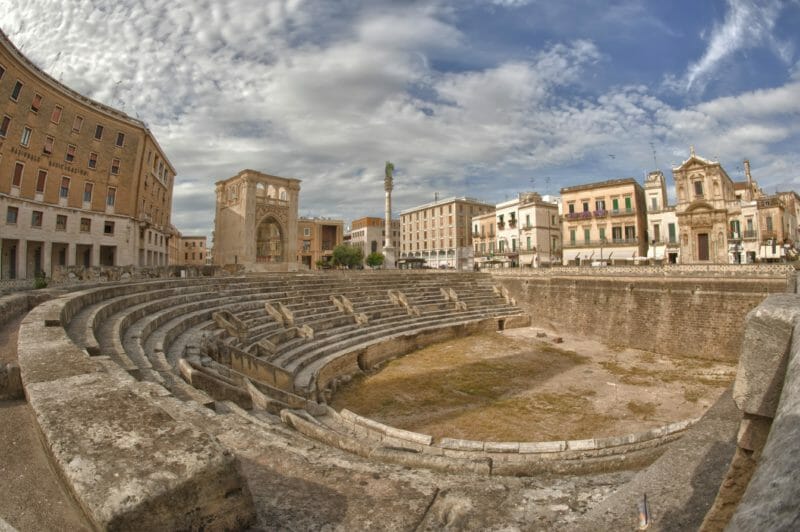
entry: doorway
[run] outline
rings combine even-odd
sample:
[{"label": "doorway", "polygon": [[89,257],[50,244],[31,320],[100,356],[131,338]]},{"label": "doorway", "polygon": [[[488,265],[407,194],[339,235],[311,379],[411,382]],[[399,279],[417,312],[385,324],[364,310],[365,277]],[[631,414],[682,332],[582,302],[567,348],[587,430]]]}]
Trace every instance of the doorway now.
[{"label": "doorway", "polygon": [[698,260],[703,261],[709,261],[709,235],[706,233],[700,233],[697,235],[698,247]]}]

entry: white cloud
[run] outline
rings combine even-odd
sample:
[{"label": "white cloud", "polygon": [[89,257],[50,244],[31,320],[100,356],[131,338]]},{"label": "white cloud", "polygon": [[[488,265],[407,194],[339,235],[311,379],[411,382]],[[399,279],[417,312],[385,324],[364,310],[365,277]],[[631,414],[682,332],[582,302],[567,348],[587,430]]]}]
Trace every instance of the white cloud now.
[{"label": "white cloud", "polygon": [[728,11],[722,24],[714,27],[711,32],[707,49],[699,60],[689,66],[684,78],[685,89],[689,90],[696,85],[701,89],[720,64],[740,50],[757,47],[766,43],[770,45],[783,60],[787,62],[791,59],[792,49],[790,44],[777,41],[771,34],[784,3],[779,0],[771,0],[755,3],[748,0],[728,0]]},{"label": "white cloud", "polygon": [[542,188],[545,176],[552,177],[550,193],[565,185],[632,175],[638,178],[653,165],[650,142],[654,142],[662,168],[687,155],[690,143],[701,153],[733,164],[745,157],[773,172],[767,179],[792,180],[800,163],[795,149],[774,157],[773,146],[800,142],[798,82],[685,107],[661,100],[647,86],[591,87],[588,82],[599,69],[615,67],[595,42],[582,39],[559,42],[478,68],[462,61],[457,69],[442,68],[442,58],[457,62],[470,50],[470,36],[456,27],[451,10],[429,2],[325,2],[233,0],[225,3],[204,0],[182,5],[164,0],[131,0],[110,4],[102,11],[90,0],[65,2],[61,11],[44,8],[44,0],[12,0],[12,9],[0,15],[0,25],[30,58],[74,88],[147,121],[177,169],[173,222],[185,233],[210,233],[213,223],[214,182],[248,168],[302,179],[301,213],[351,218],[383,214],[383,162],[390,159],[397,165],[395,203],[397,211],[431,199],[434,193],[478,196],[491,202],[529,187],[532,176]]}]

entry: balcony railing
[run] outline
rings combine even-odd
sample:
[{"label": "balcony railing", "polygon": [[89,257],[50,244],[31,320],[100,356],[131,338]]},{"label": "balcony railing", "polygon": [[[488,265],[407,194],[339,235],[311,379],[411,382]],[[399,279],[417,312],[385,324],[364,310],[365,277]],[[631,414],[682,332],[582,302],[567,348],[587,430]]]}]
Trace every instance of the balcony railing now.
[{"label": "balcony railing", "polygon": [[515,228],[517,223],[515,219],[511,219],[508,223],[510,229],[511,229]]},{"label": "balcony railing", "polygon": [[757,235],[755,230],[746,230],[744,231],[743,232],[743,238],[746,239],[756,239]]},{"label": "balcony railing", "polygon": [[627,246],[638,245],[640,241],[636,238],[630,239],[621,239],[599,240],[582,240],[568,241],[564,243],[564,248],[587,247],[606,247]]},{"label": "balcony railing", "polygon": [[628,215],[635,214],[635,209],[631,208],[624,208],[622,209],[612,209],[610,212],[611,215],[614,216]]}]

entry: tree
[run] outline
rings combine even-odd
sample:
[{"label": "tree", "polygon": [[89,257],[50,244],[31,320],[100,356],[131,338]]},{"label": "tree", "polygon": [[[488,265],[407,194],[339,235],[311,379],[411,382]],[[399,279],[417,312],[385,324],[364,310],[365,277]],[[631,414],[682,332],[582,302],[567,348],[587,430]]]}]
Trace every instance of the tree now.
[{"label": "tree", "polygon": [[373,268],[373,269],[380,266],[384,264],[385,258],[383,254],[378,252],[373,252],[368,255],[366,259],[367,265]]},{"label": "tree", "polygon": [[360,248],[354,247],[346,244],[342,244],[335,247],[332,254],[332,263],[337,266],[343,266],[347,268],[352,268],[358,266],[363,262],[364,258],[363,252]]}]

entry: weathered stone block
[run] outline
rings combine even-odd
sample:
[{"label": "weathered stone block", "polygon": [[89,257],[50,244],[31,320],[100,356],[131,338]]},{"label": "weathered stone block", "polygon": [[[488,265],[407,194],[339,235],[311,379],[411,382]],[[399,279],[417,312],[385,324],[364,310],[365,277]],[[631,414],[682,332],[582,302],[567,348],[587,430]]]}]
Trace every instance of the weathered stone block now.
[{"label": "weathered stone block", "polygon": [[479,441],[448,438],[442,438],[439,443],[440,447],[447,449],[466,451],[484,451],[484,441]]},{"label": "weathered stone block", "polygon": [[738,407],[745,413],[768,417],[774,417],[785,375],[785,370],[792,338],[793,328],[800,314],[800,297],[792,295],[772,295],[747,315],[742,349],[733,389],[733,397]]},{"label": "weathered stone block", "polygon": [[178,422],[157,406],[134,384],[119,381],[100,373],[70,377],[55,381],[27,384],[27,393],[54,463],[66,480],[75,497],[97,529],[229,529],[247,527],[255,518],[252,500],[246,484],[237,472],[235,458],[210,437],[187,424]]},{"label": "weathered stone block", "polygon": [[17,399],[23,397],[23,391],[19,366],[15,363],[11,363],[6,365],[0,365],[0,400],[5,399]]},{"label": "weathered stone block", "polygon": [[546,453],[560,452],[566,450],[566,441],[551,441],[549,442],[524,442],[520,443],[519,452],[521,454]]},{"label": "weathered stone block", "polygon": [[759,451],[763,448],[768,436],[772,419],[763,417],[746,414],[740,424],[737,439],[738,446],[743,449],[750,451]]}]

